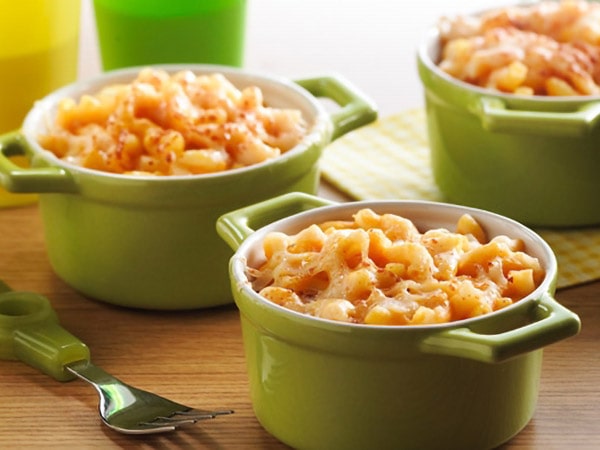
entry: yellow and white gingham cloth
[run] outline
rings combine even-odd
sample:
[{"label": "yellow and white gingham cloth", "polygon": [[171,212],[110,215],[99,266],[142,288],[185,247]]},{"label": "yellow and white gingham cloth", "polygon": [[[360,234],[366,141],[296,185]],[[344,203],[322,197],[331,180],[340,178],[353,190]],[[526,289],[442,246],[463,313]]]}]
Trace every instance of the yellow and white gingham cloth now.
[{"label": "yellow and white gingham cloth", "polygon": [[[424,111],[419,108],[378,120],[372,124],[349,133],[335,141],[325,149],[321,162],[322,176],[341,191],[358,200],[387,199],[402,199],[442,201],[442,196],[435,185],[429,163],[429,152]],[[557,286],[562,288],[600,279],[600,228],[584,228],[559,230],[535,229],[547,241],[557,256],[559,270]]]}]

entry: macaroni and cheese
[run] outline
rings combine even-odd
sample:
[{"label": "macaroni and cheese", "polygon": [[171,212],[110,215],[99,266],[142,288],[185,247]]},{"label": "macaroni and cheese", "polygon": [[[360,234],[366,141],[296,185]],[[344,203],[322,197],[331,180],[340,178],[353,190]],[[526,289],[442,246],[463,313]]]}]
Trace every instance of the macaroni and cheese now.
[{"label": "macaroni and cheese", "polygon": [[129,84],[111,85],[92,95],[83,95],[78,102],[71,98],[64,99],[59,103],[55,122],[47,133],[39,137],[39,144],[60,158],[73,164],[102,171],[125,174],[180,175],[213,173],[255,164],[277,157],[297,145],[306,133],[306,125],[299,110],[274,108],[265,105],[261,89],[253,85],[238,90],[222,73],[197,75],[190,71],[183,71],[170,75],[165,71],[146,68],[140,71],[136,79]]},{"label": "macaroni and cheese", "polygon": [[538,260],[524,252],[524,242],[501,235],[488,240],[482,226],[468,213],[459,218],[455,232],[440,228],[420,232],[410,220],[394,214],[378,214],[370,209],[361,209],[348,221],[338,221],[309,226],[295,235],[273,232],[264,237],[263,248],[266,260],[260,267],[248,268],[248,275],[254,290],[269,300],[293,310],[318,317],[352,323],[379,325],[406,325],[444,323],[483,315],[506,307],[531,293],[542,281],[545,273]]},{"label": "macaroni and cheese", "polygon": [[441,44],[441,58],[438,66],[453,77],[478,86],[521,95],[571,96],[600,94],[600,8],[600,4],[581,0],[563,0],[559,2],[548,1],[493,10],[478,16],[462,16],[442,19],[439,24]]}]

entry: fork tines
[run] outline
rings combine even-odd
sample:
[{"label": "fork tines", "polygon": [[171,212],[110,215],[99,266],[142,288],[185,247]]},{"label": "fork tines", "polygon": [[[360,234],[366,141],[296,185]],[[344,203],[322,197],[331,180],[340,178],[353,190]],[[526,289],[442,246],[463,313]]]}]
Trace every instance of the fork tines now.
[{"label": "fork tines", "polygon": [[169,427],[173,429],[180,426],[188,424],[193,424],[202,420],[212,419],[220,415],[232,414],[234,410],[226,410],[206,411],[194,409],[173,412],[170,416],[159,416],[151,421],[145,422],[140,422],[138,425],[154,427]]},{"label": "fork tines", "polygon": [[225,415],[232,414],[234,411],[230,409],[226,410],[215,410],[211,411],[192,408],[188,410],[183,410],[175,412],[174,415],[179,415],[189,417],[195,417],[199,420],[210,418],[213,418],[220,415]]}]

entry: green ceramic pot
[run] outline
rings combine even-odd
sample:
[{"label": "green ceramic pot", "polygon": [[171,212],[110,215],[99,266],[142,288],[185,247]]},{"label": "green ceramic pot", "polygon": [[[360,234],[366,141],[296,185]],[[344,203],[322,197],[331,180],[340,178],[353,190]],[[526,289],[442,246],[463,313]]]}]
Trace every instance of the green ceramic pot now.
[{"label": "green ceramic pot", "polygon": [[439,69],[436,64],[439,60],[439,34],[433,29],[424,38],[418,50],[418,70],[425,94],[427,123],[433,174],[436,182],[448,201],[491,210],[532,226],[561,227],[600,224],[600,179],[598,172],[600,165],[600,96],[566,97],[518,96],[480,88],[455,79]]},{"label": "green ceramic pot", "polygon": [[[240,311],[251,396],[256,416],[264,428],[286,444],[299,449],[482,449],[496,447],[518,433],[533,416],[538,393],[543,347],[577,333],[580,326],[579,318],[553,299],[556,274],[556,260],[550,248],[539,236],[519,223],[489,212],[452,205],[413,201],[375,201],[331,204],[312,196],[295,192],[226,214],[218,220],[218,233],[236,252],[230,263],[232,291]],[[262,242],[266,233],[273,231],[295,233],[311,224],[329,220],[348,219],[361,207],[368,207],[380,213],[395,213],[411,219],[421,230],[436,227],[453,228],[459,216],[468,211],[482,224],[489,235],[505,234],[523,239],[528,252],[540,259],[546,272],[545,280],[531,295],[507,308],[488,315],[452,323],[423,326],[377,326],[349,324],[319,319],[283,308],[263,298],[253,291],[246,276],[246,264],[253,266],[263,261]]]},{"label": "green ceramic pot", "polygon": [[[78,98],[83,93],[96,91],[99,87],[120,82],[129,82],[137,75],[139,67],[109,72],[89,81],[80,82],[57,91],[37,103],[26,118],[21,132],[0,137],[0,181],[10,192],[39,192],[48,255],[55,272],[69,284],[87,296],[122,306],[151,309],[187,309],[208,307],[232,302],[227,273],[227,264],[232,252],[217,236],[214,224],[220,215],[233,209],[291,191],[315,193],[319,180],[318,162],[323,148],[332,140],[376,118],[376,112],[371,103],[345,80],[333,76],[293,81],[220,66],[192,65],[159,66],[171,72],[188,68],[197,73],[221,72],[240,88],[252,84],[261,88],[266,102],[271,106],[301,109],[310,130],[298,146],[276,159],[253,166],[212,175],[157,177],[120,175],[90,170],[65,163],[37,144],[36,137],[51,119],[58,101],[66,96]],[[32,168],[23,169],[11,163],[8,156],[25,153],[30,159]],[[341,106],[333,112],[329,112],[317,97],[329,98]]]}]

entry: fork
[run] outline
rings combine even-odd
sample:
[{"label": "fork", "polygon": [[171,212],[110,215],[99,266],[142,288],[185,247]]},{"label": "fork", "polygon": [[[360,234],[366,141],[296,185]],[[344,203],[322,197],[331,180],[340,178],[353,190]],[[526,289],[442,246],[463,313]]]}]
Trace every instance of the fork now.
[{"label": "fork", "polygon": [[100,397],[99,412],[104,423],[111,428],[122,433],[133,434],[144,434],[171,431],[183,425],[193,424],[200,420],[211,419],[219,415],[232,414],[233,410],[217,410],[211,411],[196,409],[180,404],[146,391],[127,385],[88,361],[83,360],[66,365],[66,369],[81,379],[93,385]]},{"label": "fork", "polygon": [[56,314],[47,298],[34,293],[11,291],[7,285],[0,281],[0,359],[18,359],[47,374],[59,381],[68,381],[78,377],[94,386],[99,396],[99,413],[104,423],[113,430],[128,434],[146,434],[173,431],[181,426],[193,424],[199,421],[233,413],[233,410],[204,410],[192,408],[172,401],[160,396],[134,387],[122,382],[91,362],[89,349],[84,343],[60,326]]}]

